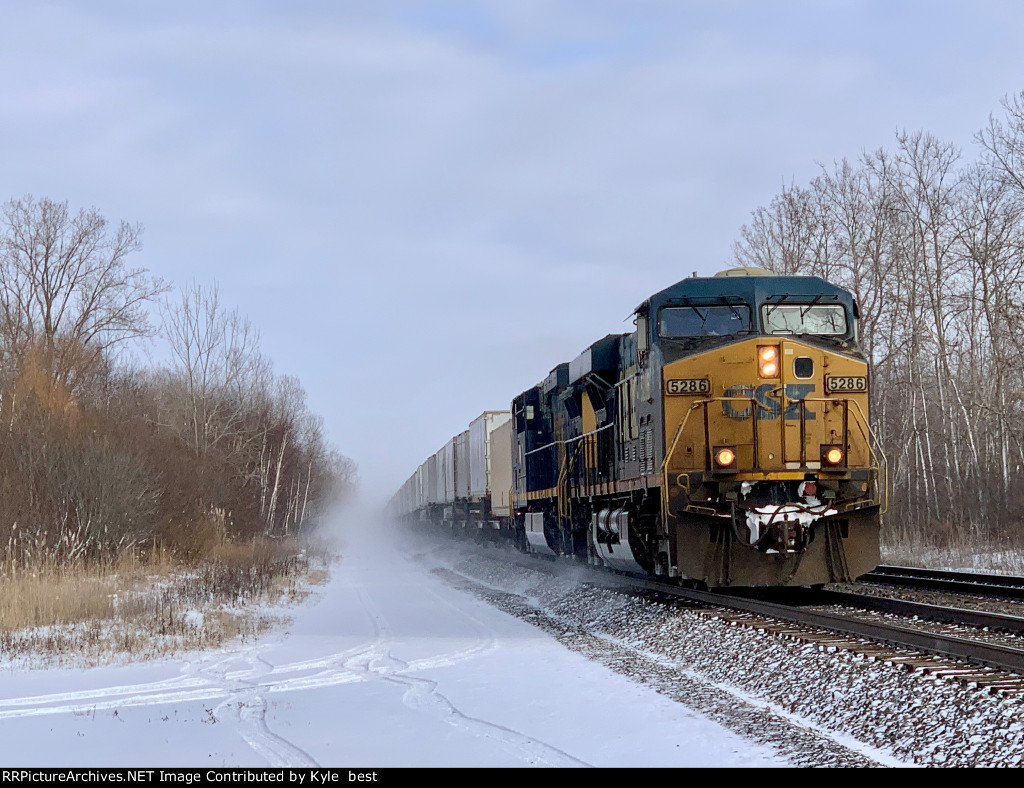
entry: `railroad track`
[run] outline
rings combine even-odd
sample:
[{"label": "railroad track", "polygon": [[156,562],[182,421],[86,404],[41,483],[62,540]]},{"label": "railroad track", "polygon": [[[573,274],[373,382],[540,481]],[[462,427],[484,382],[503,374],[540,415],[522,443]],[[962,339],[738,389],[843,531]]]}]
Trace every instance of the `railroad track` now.
[{"label": "railroad track", "polygon": [[727,594],[751,598],[759,598],[793,607],[808,607],[831,606],[872,611],[921,620],[967,627],[987,629],[1024,636],[1024,617],[1020,616],[939,605],[871,595],[820,589],[793,588],[789,589],[769,589],[762,591],[755,589]]},{"label": "railroad track", "polygon": [[[1024,634],[1024,617],[1013,616],[827,590],[793,589],[771,589],[761,593],[749,589],[740,592],[695,590],[650,578],[605,571],[553,559],[510,553],[510,561],[526,568],[557,573],[568,567],[583,571],[582,581],[590,585],[630,593],[647,592],[667,601],[683,601],[699,605],[707,616],[832,650],[853,651],[873,660],[902,666],[998,693],[1024,696],[1024,648],[971,639],[965,636],[925,631],[916,626],[863,617],[864,610],[960,626]],[[825,612],[806,608],[825,606],[849,607],[849,612]]]},{"label": "railroad track", "polygon": [[879,566],[873,571],[858,578],[858,582],[866,582],[964,594],[964,593],[1024,600],[1024,577],[914,568],[915,567]]}]

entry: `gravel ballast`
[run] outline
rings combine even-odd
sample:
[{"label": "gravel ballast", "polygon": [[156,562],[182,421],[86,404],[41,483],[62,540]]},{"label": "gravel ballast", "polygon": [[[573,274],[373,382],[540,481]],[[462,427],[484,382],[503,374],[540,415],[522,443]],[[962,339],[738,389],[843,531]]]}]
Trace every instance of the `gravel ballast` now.
[{"label": "gravel ballast", "polygon": [[744,736],[774,747],[791,762],[802,766],[922,765],[939,766],[1020,766],[1024,761],[1024,704],[1016,697],[994,694],[907,668],[875,661],[855,652],[835,650],[734,625],[695,608],[662,602],[586,585],[584,567],[570,566],[558,577],[510,564],[494,549],[475,550],[434,543],[419,555],[449,582],[469,590],[494,605],[551,633],[568,647],[649,685]]}]

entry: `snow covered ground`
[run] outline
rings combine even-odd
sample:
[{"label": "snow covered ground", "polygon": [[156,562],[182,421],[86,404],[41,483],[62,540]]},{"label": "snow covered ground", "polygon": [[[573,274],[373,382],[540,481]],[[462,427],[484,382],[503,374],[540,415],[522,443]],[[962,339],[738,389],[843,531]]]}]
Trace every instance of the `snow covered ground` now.
[{"label": "snow covered ground", "polygon": [[774,749],[744,738],[672,698],[565,647],[550,634],[448,583],[421,557],[416,560],[371,540],[349,540],[328,584],[314,600],[291,612],[293,624],[257,642],[190,656],[183,660],[83,670],[12,670],[0,676],[0,759],[6,766],[723,766],[761,767],[789,765]]}]

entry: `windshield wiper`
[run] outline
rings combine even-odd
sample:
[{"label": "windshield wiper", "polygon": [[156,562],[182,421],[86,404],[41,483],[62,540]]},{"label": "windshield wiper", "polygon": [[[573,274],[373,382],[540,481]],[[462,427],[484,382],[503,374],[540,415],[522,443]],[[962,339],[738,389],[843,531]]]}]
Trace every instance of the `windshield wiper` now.
[{"label": "windshield wiper", "polygon": [[800,313],[801,321],[812,308],[823,298],[823,294],[817,294],[807,306],[806,309],[802,309]]},{"label": "windshield wiper", "polygon": [[788,294],[775,294],[767,297],[766,301],[769,302],[775,298],[779,299],[778,303],[770,306],[767,313],[765,315],[765,321],[771,315],[773,311],[779,307],[785,301],[790,297]]},{"label": "windshield wiper", "polygon": [[[719,297],[725,305],[729,308],[732,313],[740,322],[744,322],[744,317],[729,300],[725,295]],[[749,325],[743,329],[744,330],[749,330]],[[749,316],[749,307],[748,309],[748,318]]]},{"label": "windshield wiper", "polygon": [[706,322],[709,313],[702,314],[696,306],[691,304],[690,303],[689,308],[693,310],[701,320],[701,328],[702,330]]}]

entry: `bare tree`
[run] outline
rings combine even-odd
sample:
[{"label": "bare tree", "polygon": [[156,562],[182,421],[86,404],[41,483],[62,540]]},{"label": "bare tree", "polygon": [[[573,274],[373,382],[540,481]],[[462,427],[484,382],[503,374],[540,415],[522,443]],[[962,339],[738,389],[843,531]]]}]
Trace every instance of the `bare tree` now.
[{"label": "bare tree", "polygon": [[736,247],[737,261],[763,265],[779,273],[820,274],[853,291],[860,307],[862,344],[873,361],[872,420],[889,457],[895,495],[887,527],[917,546],[976,536],[1003,541],[1016,532],[1024,467],[1024,353],[1017,338],[1024,332],[1024,115],[1024,95],[1004,100],[1005,119],[993,119],[977,136],[982,155],[979,164],[964,162],[959,149],[925,132],[898,132],[894,149],[866,152],[857,163],[841,162],[804,186],[787,186],[766,206],[755,210]]},{"label": "bare tree", "polygon": [[166,289],[162,281],[149,277],[146,269],[128,267],[126,257],[140,249],[141,225],[122,222],[114,229],[94,207],[72,215],[67,203],[28,196],[9,201],[0,208],[0,334],[8,360],[19,360],[27,348],[35,346],[44,354],[54,380],[67,384],[93,367],[107,350],[120,343],[146,335],[151,331],[145,306]]},{"label": "bare tree", "polygon": [[307,410],[305,392],[296,378],[275,375],[258,349],[258,334],[246,319],[222,306],[217,286],[204,289],[194,283],[182,289],[179,297],[163,304],[163,334],[168,340],[173,360],[172,368],[155,377],[152,389],[158,403],[157,425],[172,432],[205,466],[207,475],[225,474],[220,493],[213,489],[200,503],[200,509],[226,511],[229,520],[236,522],[234,505],[245,508],[247,520],[238,527],[251,532],[286,533],[302,528],[305,521],[320,510],[322,498],[335,488],[325,480],[333,471],[334,461],[325,445],[321,421]]},{"label": "bare tree", "polygon": [[820,245],[822,238],[822,224],[814,194],[811,190],[792,185],[783,188],[767,208],[761,207],[754,210],[751,225],[744,225],[740,231],[742,240],[734,245],[734,256],[741,265],[762,267],[780,274],[804,272],[820,259]]},{"label": "bare tree", "polygon": [[270,375],[269,366],[259,351],[259,334],[237,310],[226,310],[221,304],[218,284],[206,289],[194,283],[182,287],[178,300],[164,302],[162,328],[174,358],[170,383],[181,390],[169,404],[164,424],[178,431],[197,454],[203,454],[238,437],[246,410],[252,407],[253,392],[262,389]]},{"label": "bare tree", "polygon": [[327,448],[321,421],[307,410],[304,392],[296,379],[274,375],[269,362],[260,352],[258,331],[237,311],[224,308],[218,289],[189,285],[162,307],[162,329],[169,343],[171,362],[165,369],[130,369],[119,351],[152,331],[147,309],[167,288],[144,269],[129,267],[127,258],[139,249],[140,226],[123,223],[113,228],[94,208],[73,214],[65,203],[27,197],[0,205],[0,431],[0,560],[29,565],[45,557],[65,563],[106,559],[159,543],[184,556],[198,556],[215,539],[297,532],[319,517],[333,492],[351,486],[355,466]]},{"label": "bare tree", "polygon": [[1006,115],[1005,122],[990,114],[988,125],[975,135],[975,139],[983,147],[987,164],[1018,191],[1024,193],[1024,91],[1018,94],[1005,97],[1001,102]]}]

